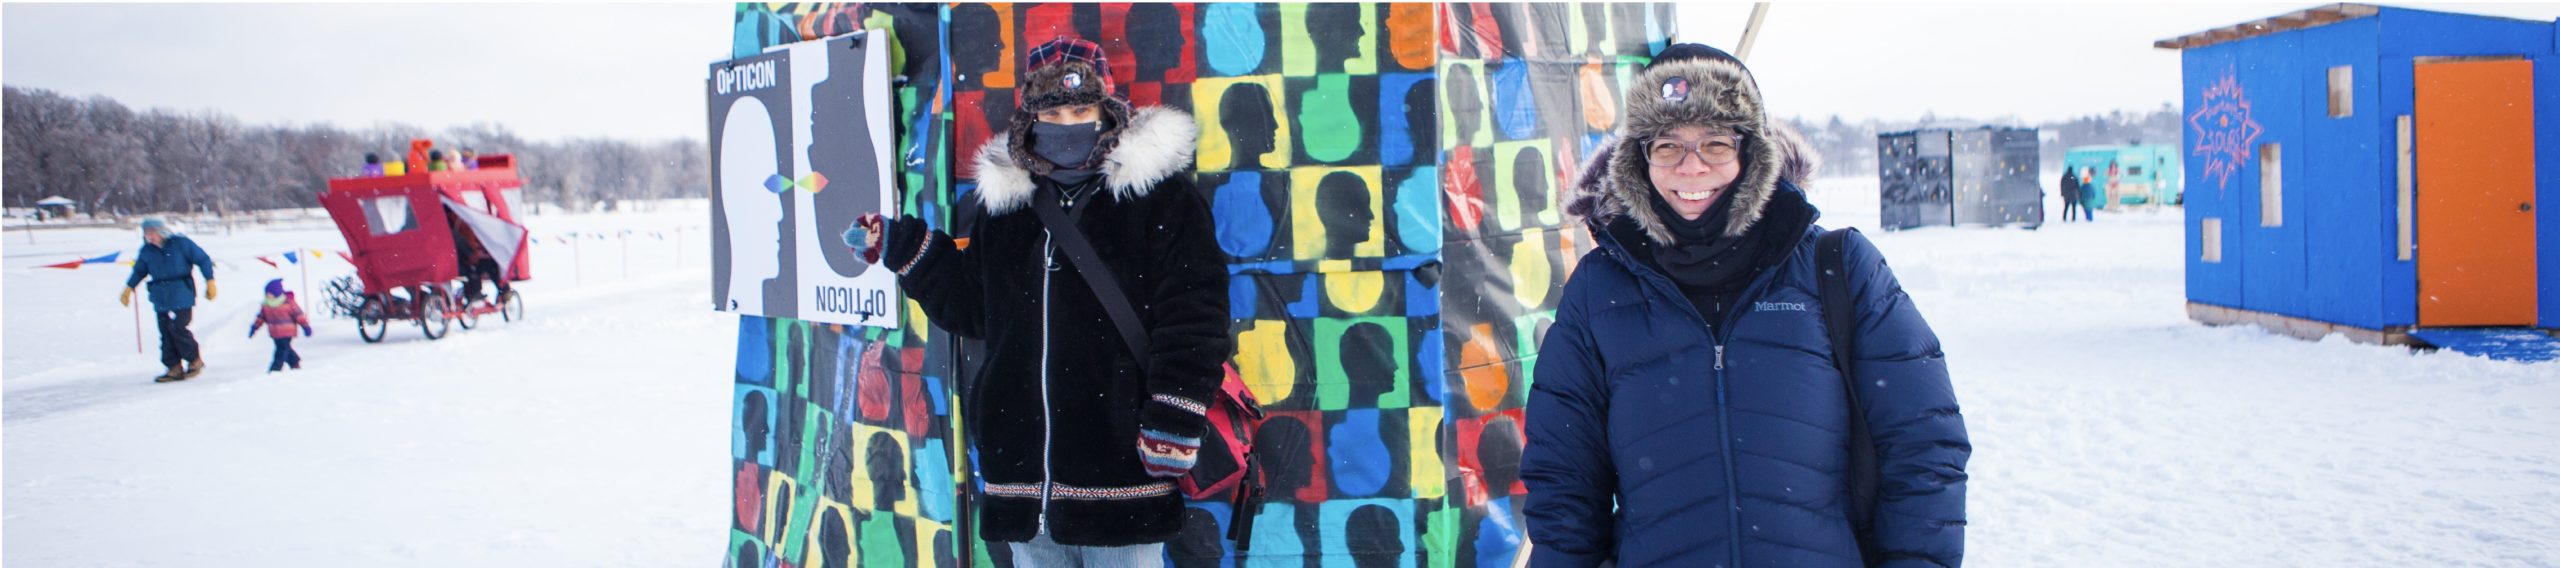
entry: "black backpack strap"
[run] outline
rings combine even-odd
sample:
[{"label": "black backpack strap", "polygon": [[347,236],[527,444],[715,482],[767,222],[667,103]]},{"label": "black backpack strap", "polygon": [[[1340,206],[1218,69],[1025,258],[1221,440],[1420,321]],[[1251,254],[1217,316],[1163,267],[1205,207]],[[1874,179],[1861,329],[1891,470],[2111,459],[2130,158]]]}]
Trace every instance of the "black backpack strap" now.
[{"label": "black backpack strap", "polygon": [[1857,533],[1863,555],[1873,566],[1882,558],[1875,548],[1871,532],[1874,510],[1879,498],[1880,468],[1875,447],[1855,378],[1854,359],[1859,311],[1849,291],[1849,276],[1846,268],[1845,249],[1849,240],[1858,234],[1855,228],[1826,231],[1817,240],[1817,275],[1826,328],[1830,340],[1833,363],[1839,373],[1849,408],[1846,472],[1850,520]]},{"label": "black backpack strap", "polygon": [[1081,231],[1060,206],[1055,191],[1040,189],[1034,191],[1033,209],[1046,227],[1050,242],[1066,254],[1111,319],[1142,372],[1148,368],[1149,343],[1133,306],[1116,279],[1101,262],[1098,254]]}]

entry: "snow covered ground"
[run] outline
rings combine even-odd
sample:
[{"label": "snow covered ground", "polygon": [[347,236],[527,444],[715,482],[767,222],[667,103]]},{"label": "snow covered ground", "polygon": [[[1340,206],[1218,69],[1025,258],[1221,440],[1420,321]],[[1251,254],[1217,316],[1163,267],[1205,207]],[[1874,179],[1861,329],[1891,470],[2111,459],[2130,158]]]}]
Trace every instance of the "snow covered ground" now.
[{"label": "snow covered ground", "polygon": [[[716,566],[725,528],[728,370],[734,355],[736,319],[708,312],[702,230],[707,204],[687,210],[645,214],[537,217],[526,223],[543,242],[533,247],[536,280],[522,284],[529,320],[513,324],[486,317],[481,328],[427,342],[415,326],[393,325],[385,344],[362,344],[349,320],[323,320],[315,299],[305,296],[318,336],[296,342],[307,364],[301,372],[265,374],[271,342],[245,337],[260,286],[279,275],[298,285],[299,273],[270,269],[252,257],[296,248],[344,249],[335,229],[319,227],[196,237],[220,260],[221,298],[200,306],[195,329],[205,344],[206,375],[179,384],[155,384],[157,341],[146,332],[147,355],[135,354],[131,312],[113,301],[126,269],[96,264],[74,272],[24,267],[139,246],[132,231],[53,231],[7,235],[5,394],[5,551],[0,562],[13,566]],[[635,231],[626,280],[618,239],[558,243],[557,234]],[[313,286],[350,268],[333,258],[315,265]],[[688,227],[680,270],[673,228]]]},{"label": "snow covered ground", "polygon": [[[703,310],[702,210],[535,218],[535,233],[688,227],[679,268],[676,241],[634,240],[626,279],[617,241],[583,240],[577,249],[548,241],[534,248],[539,279],[525,286],[532,317],[426,342],[409,326],[381,345],[361,345],[347,321],[317,321],[321,336],[301,342],[308,370],[266,376],[266,341],[243,338],[257,287],[276,272],[245,256],[301,247],[342,248],[327,227],[198,236],[224,265],[225,296],[202,309],[197,325],[213,370],[189,383],[151,385],[155,356],[133,353],[132,313],[112,302],[123,271],[98,265],[71,272],[27,267],[136,247],[131,231],[49,231],[5,234],[5,387],[0,560],[12,565],[521,565],[714,566],[725,538],[727,392],[736,320]],[[1974,566],[2560,566],[2560,363],[2532,365],[2331,341],[2303,342],[2248,328],[2206,328],[2184,320],[2178,212],[2102,213],[2098,224],[2048,224],[2042,230],[1937,228],[1887,233],[1875,228],[1874,181],[1846,178],[1816,184],[1827,225],[1861,225],[1882,248],[1944,340],[1973,435],[1970,555]]]}]

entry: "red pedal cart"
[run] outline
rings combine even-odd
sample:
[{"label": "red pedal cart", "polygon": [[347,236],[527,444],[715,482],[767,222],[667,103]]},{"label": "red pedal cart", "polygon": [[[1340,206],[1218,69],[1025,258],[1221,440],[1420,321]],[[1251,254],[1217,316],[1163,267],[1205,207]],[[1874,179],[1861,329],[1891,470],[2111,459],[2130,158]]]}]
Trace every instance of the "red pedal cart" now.
[{"label": "red pedal cart", "polygon": [[[382,341],[392,319],[415,321],[429,340],[442,338],[456,322],[466,329],[477,327],[480,316],[494,312],[510,323],[524,318],[523,298],[512,283],[531,279],[526,231],[516,220],[521,184],[509,155],[478,156],[477,168],[331,179],[319,199],[345,238],[358,277],[331,284],[331,309],[358,322],[359,335],[368,343]],[[496,278],[486,278],[475,298],[455,283],[483,258],[496,264]],[[486,291],[491,284],[497,289],[493,297]]]}]

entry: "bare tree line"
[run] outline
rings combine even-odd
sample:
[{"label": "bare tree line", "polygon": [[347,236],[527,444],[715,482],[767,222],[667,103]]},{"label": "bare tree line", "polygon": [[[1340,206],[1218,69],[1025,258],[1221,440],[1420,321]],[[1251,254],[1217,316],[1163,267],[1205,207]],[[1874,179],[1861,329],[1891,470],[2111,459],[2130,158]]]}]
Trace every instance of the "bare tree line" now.
[{"label": "bare tree line", "polygon": [[82,212],[119,215],[158,212],[223,213],[266,209],[314,207],[329,178],[358,176],[367,152],[379,153],[386,162],[403,159],[412,138],[432,138],[439,148],[514,155],[526,200],[570,208],[613,207],[621,200],[708,196],[707,148],[695,138],[649,143],[594,138],[531,143],[499,125],[479,124],[436,132],[400,123],[354,131],[326,125],[246,125],[218,111],[134,110],[108,97],[71,98],[48,90],[5,87],[5,150],[0,150],[0,181],[9,207],[31,207],[37,201],[56,194],[79,202]]},{"label": "bare tree line", "polygon": [[[528,142],[498,125],[480,124],[431,133],[425,128],[397,124],[353,131],[325,125],[249,126],[219,112],[154,109],[137,112],[107,97],[71,98],[48,90],[5,87],[5,165],[0,165],[7,206],[26,207],[55,194],[80,202],[83,212],[121,214],[156,212],[221,213],[264,209],[312,207],[327,178],[356,175],[366,152],[378,152],[388,161],[404,155],[410,138],[432,137],[439,147],[514,154],[530,201],[571,208],[612,207],[620,200],[708,196],[707,149],[695,138],[650,143],[600,139]],[[2138,143],[2180,144],[2184,119],[2176,108],[2165,104],[2152,112],[2113,112],[2031,125],[2046,133],[2041,158],[2047,169],[2058,168],[2066,149],[2081,145]],[[1969,128],[1986,124],[2026,125],[2013,117],[1990,121],[1942,119],[1933,114],[1911,121],[1787,119],[1824,157],[1827,175],[1858,175],[1875,170],[1875,134],[1924,127]]]},{"label": "bare tree line", "polygon": [[1800,118],[1787,119],[1824,158],[1824,175],[1835,176],[1873,175],[1876,170],[1876,134],[1924,128],[1968,129],[1987,125],[2038,128],[2043,138],[2040,157],[2044,170],[2058,170],[2068,148],[2087,145],[2138,144],[2180,145],[2183,141],[2184,118],[2176,107],[2165,104],[2151,112],[2114,111],[2034,124],[2011,118],[1991,120],[1942,119],[1931,112],[1918,120],[1849,122],[1834,114],[1826,122]]}]

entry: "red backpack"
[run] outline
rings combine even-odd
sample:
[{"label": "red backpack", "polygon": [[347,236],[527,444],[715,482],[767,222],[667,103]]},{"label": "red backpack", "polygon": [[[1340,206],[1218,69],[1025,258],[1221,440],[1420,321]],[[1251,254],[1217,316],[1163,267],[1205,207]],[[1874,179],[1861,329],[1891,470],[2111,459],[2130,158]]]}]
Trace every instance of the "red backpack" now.
[{"label": "red backpack", "polygon": [[1237,551],[1249,550],[1252,520],[1261,507],[1266,475],[1252,458],[1255,435],[1265,416],[1251,392],[1244,384],[1233,364],[1224,365],[1224,379],[1207,412],[1208,426],[1194,468],[1178,481],[1180,488],[1188,499],[1201,501],[1214,500],[1224,493],[1232,510],[1227,538],[1235,541]]}]

